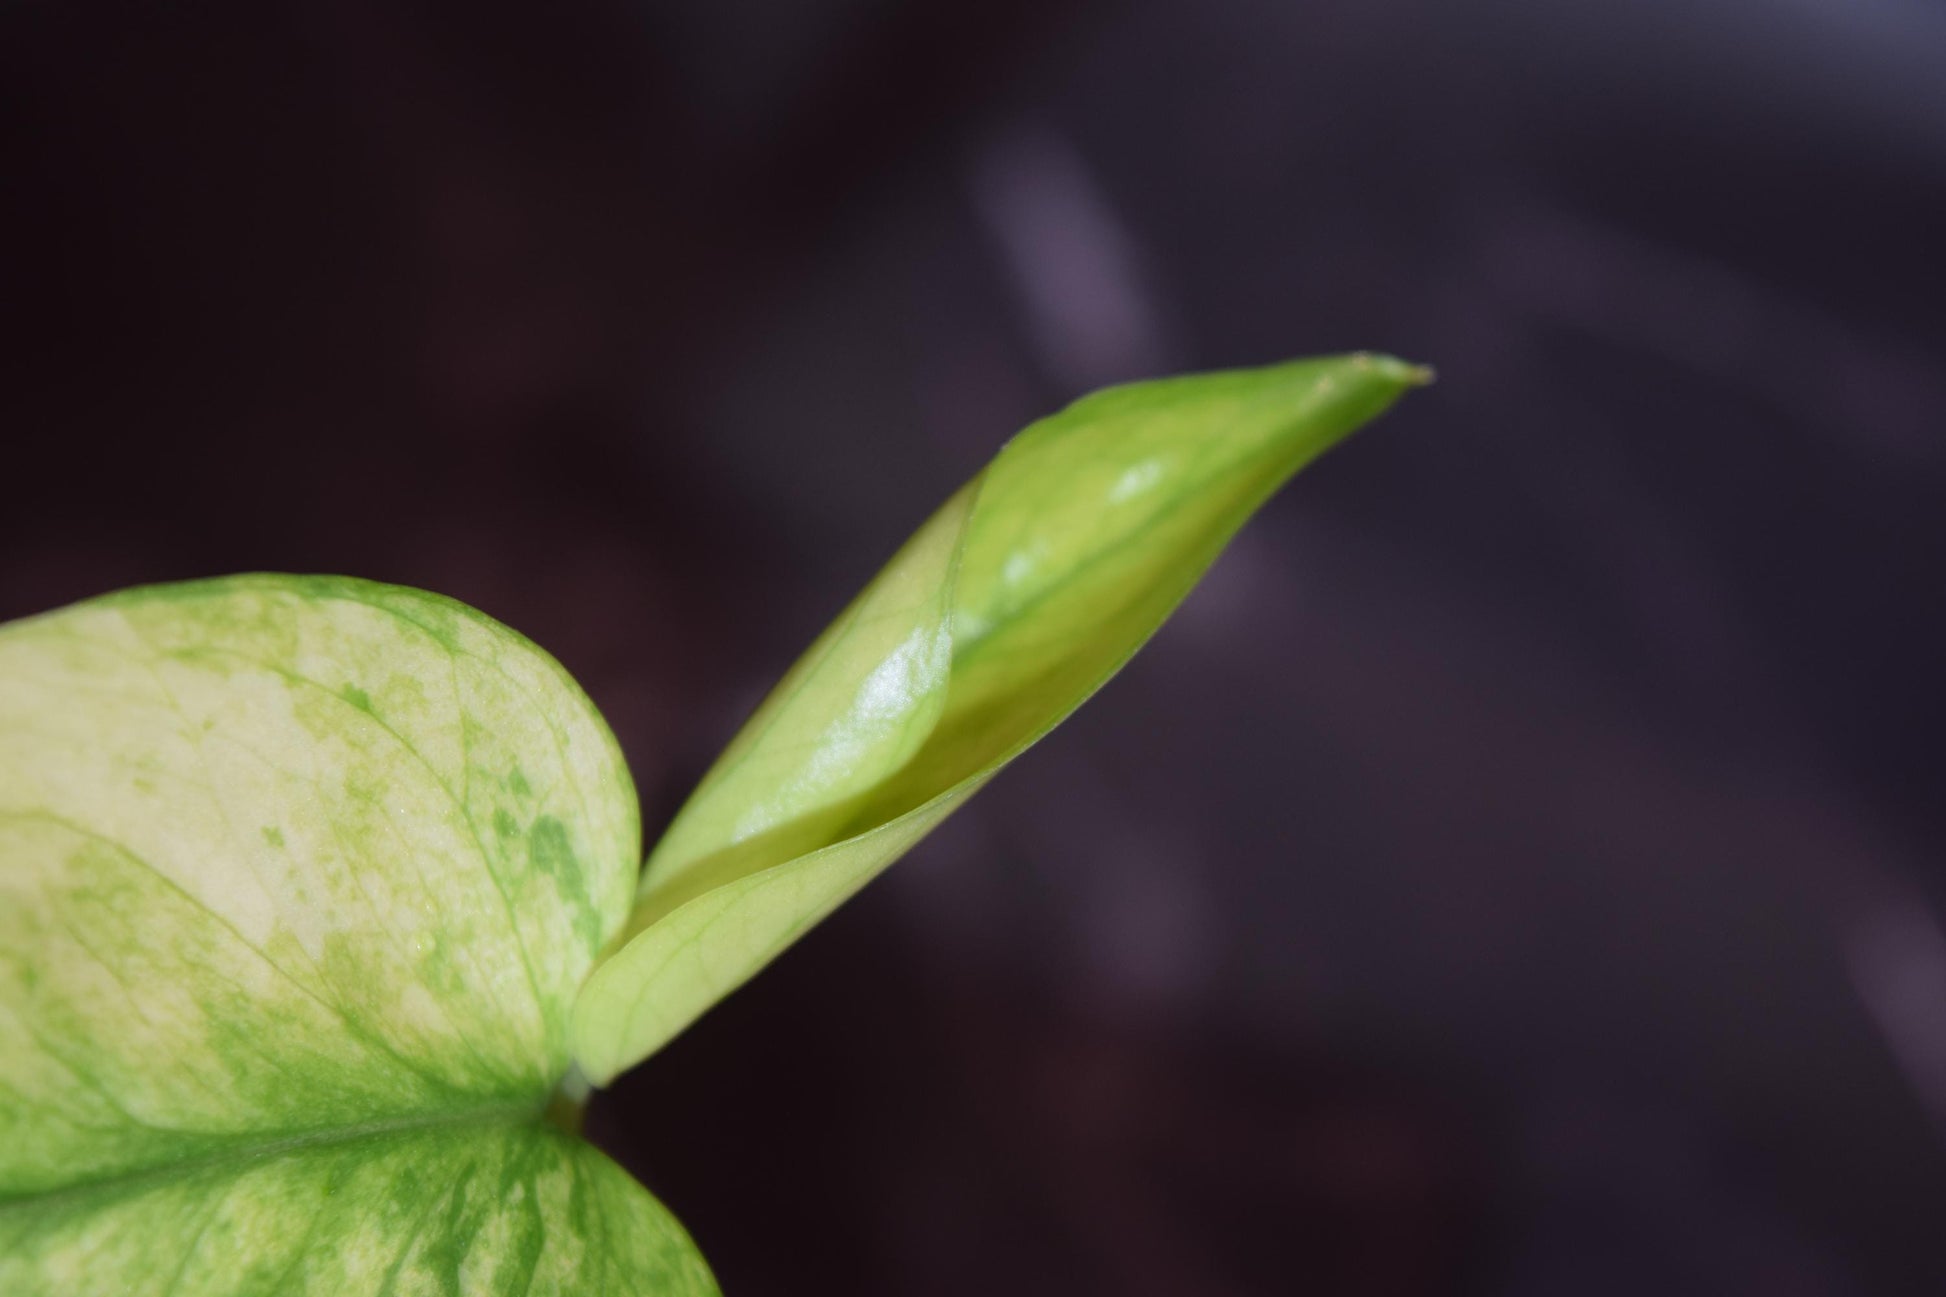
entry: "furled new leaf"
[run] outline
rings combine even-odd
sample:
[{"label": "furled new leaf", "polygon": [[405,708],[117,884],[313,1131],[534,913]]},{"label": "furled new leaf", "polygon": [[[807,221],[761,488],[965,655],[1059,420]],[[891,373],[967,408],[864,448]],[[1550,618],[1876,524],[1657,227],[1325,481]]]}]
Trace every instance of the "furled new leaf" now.
[{"label": "furled new leaf", "polygon": [[624,942],[595,971],[574,1009],[573,1048],[579,1069],[599,1084],[654,1051],[917,841],[1013,757],[1060,721],[1117,670],[1184,597],[1239,527],[1294,472],[1424,378],[1423,371],[1387,358],[1359,355],[1130,385],[1096,394],[1026,430],[934,516],[796,665],[709,772],[650,857]]},{"label": "furled new leaf", "polygon": [[0,1293],[13,1294],[503,1292],[694,1294],[714,1291],[677,1224],[600,1154],[541,1123],[569,1064],[569,1011],[591,965],[626,920],[640,857],[635,798],[615,743],[587,699],[548,656],[494,622],[435,595],[337,578],[249,577],[136,590],[0,628]]}]

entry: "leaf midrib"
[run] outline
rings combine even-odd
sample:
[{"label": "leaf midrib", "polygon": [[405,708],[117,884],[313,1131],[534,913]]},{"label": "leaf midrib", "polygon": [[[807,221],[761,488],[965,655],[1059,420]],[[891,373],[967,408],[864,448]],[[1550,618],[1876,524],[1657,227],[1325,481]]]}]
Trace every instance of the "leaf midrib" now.
[{"label": "leaf midrib", "polygon": [[10,1195],[0,1192],[0,1214],[17,1208],[37,1207],[115,1189],[129,1189],[183,1179],[228,1166],[239,1171],[299,1151],[375,1141],[393,1135],[468,1127],[541,1127],[547,1124],[551,1096],[533,1100],[433,1114],[424,1114],[321,1129],[286,1138],[232,1147],[158,1164],[81,1179],[53,1189]]}]

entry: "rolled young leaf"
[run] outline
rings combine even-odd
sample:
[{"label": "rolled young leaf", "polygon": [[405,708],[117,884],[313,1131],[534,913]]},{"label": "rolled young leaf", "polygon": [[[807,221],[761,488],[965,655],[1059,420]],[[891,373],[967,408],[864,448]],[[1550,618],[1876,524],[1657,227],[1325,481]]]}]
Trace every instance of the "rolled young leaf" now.
[{"label": "rolled young leaf", "polygon": [[590,702],[550,657],[499,624],[436,595],[344,579],[255,576],[134,590],[0,628],[0,1290],[10,1297],[148,1291],[176,1265],[180,1292],[316,1292],[345,1297],[404,1290],[398,1275],[469,1276],[465,1291],[524,1293],[525,1269],[566,1276],[559,1259],[584,1255],[602,1282],[559,1290],[685,1296],[715,1291],[668,1213],[591,1150],[543,1127],[543,1114],[568,1068],[572,997],[629,912],[640,850],[635,796],[615,742]]},{"label": "rolled young leaf", "polygon": [[577,1067],[598,1085],[653,1052],[911,846],[1005,764],[1060,721],[1120,667],[1174,609],[1245,520],[1294,472],[1426,377],[1423,371],[1393,359],[1362,354],[1136,384],[1098,393],[1027,429],[923,527],[788,675],[704,779],[648,859],[625,940],[596,969],[575,1005],[571,1035]]}]

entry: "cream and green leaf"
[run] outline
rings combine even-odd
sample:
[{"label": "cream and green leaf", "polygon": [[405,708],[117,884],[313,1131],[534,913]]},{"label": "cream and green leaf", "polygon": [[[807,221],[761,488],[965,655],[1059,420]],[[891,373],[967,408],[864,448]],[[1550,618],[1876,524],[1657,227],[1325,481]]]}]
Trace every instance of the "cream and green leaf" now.
[{"label": "cream and green leaf", "polygon": [[488,1292],[712,1293],[715,1289],[676,1222],[620,1169],[542,1121],[569,1061],[568,1020],[576,992],[627,915],[640,859],[636,799],[617,746],[592,705],[552,659],[502,626],[441,597],[353,580],[252,576],[131,591],[0,628],[0,1259],[0,1292],[17,1295]]},{"label": "cream and green leaf", "polygon": [[587,698],[547,654],[490,619],[434,594],[342,578],[250,576],[138,589],[0,627],[0,1294],[46,1294],[714,1294],[714,1283],[679,1225],[641,1186],[561,1125],[581,1094],[650,1054],[903,852],[1109,677],[1166,617],[1248,516],[1292,473],[1422,378],[1411,366],[1363,355],[1140,384],[1100,393],[1027,430],[933,516],[785,678],[711,771],[642,868],[636,799],[615,741]]}]

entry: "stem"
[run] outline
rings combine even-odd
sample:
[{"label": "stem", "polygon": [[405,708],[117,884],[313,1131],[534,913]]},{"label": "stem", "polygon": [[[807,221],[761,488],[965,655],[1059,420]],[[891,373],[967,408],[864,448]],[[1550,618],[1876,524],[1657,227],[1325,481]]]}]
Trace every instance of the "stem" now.
[{"label": "stem", "polygon": [[592,1087],[577,1066],[571,1066],[550,1099],[543,1115],[546,1121],[568,1134],[578,1136],[582,1130],[587,1100]]}]

